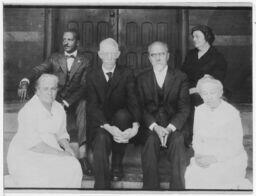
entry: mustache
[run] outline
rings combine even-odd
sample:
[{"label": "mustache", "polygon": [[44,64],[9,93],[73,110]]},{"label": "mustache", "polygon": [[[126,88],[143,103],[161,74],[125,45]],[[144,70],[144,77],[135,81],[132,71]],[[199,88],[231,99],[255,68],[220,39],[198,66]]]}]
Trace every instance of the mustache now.
[{"label": "mustache", "polygon": [[65,44],[62,46],[67,47],[68,47],[68,44]]}]

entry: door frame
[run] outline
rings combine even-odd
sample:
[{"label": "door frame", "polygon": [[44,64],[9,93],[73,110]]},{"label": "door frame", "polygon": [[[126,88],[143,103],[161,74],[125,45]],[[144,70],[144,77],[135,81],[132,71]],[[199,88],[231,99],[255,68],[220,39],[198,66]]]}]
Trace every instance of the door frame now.
[{"label": "door frame", "polygon": [[[178,49],[176,52],[177,54],[175,55],[177,59],[176,60],[178,66],[181,66],[184,61],[186,53],[187,53],[188,46],[189,26],[189,16],[188,9],[178,8],[177,7],[178,11],[177,21],[178,27]],[[58,20],[58,8],[46,8],[45,11],[45,31],[44,52],[44,58],[45,58],[49,57],[51,53],[56,51],[57,47],[54,43],[54,39],[59,33],[57,28]],[[113,35],[116,37],[117,39],[117,35]],[[135,7],[130,7],[133,8]],[[146,6],[145,9],[147,8]],[[164,7],[167,8],[169,7]],[[118,9],[120,8],[115,8]]]}]

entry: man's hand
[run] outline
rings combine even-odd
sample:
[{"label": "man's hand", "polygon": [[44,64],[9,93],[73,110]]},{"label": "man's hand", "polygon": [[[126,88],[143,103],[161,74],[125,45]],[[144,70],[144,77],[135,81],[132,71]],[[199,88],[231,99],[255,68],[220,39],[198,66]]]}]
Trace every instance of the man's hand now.
[{"label": "man's hand", "polygon": [[210,165],[217,162],[217,160],[215,156],[211,155],[195,155],[195,161],[198,166],[205,168],[209,167]]},{"label": "man's hand", "polygon": [[18,91],[18,95],[20,98],[20,99],[22,102],[26,100],[27,94],[28,82],[26,81],[22,81],[19,86]]},{"label": "man's hand", "polygon": [[155,125],[153,129],[157,134],[159,137],[161,142],[161,146],[165,147],[166,146],[167,138],[169,134],[169,133],[164,127],[157,125]]},{"label": "man's hand", "polygon": [[109,132],[113,137],[116,142],[120,143],[124,143],[123,139],[124,140],[122,133],[123,134],[121,130],[117,127],[115,126],[110,126],[109,124],[105,124],[101,126],[99,126]]}]

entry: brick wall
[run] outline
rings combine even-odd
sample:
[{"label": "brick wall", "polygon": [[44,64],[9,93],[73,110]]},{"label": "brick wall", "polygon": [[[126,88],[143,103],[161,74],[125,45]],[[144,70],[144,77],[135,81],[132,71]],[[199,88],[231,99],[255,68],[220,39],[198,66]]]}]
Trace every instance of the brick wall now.
[{"label": "brick wall", "polygon": [[11,8],[5,7],[4,10],[4,100],[10,100],[17,99],[16,91],[19,80],[25,75],[23,74],[28,71],[34,66],[41,62],[44,58],[44,42],[45,20],[45,9],[41,8]]},{"label": "brick wall", "polygon": [[[216,36],[215,42],[213,43],[219,51],[223,53],[228,63],[228,69],[225,84],[228,88],[232,90],[233,94],[231,98],[233,102],[252,103],[252,13],[250,9],[246,8],[214,8],[205,9],[189,9],[189,29],[191,33],[191,28],[199,24],[204,24],[209,26],[213,29]],[[189,44],[189,48],[193,47],[192,41],[190,36]]]}]

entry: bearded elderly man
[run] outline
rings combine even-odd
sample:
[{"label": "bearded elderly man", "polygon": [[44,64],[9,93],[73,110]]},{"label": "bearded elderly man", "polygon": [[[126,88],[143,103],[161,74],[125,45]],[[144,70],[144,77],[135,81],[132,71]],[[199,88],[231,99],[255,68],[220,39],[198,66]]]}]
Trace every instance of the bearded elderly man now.
[{"label": "bearded elderly man", "polygon": [[88,95],[87,100],[87,121],[90,128],[88,129],[93,150],[95,181],[94,189],[109,189],[110,185],[111,175],[109,169],[109,156],[112,150],[112,176],[113,180],[120,180],[122,177],[122,160],[125,152],[125,148],[130,139],[138,133],[140,112],[135,91],[135,83],[132,71],[126,67],[115,64],[120,54],[117,42],[113,38],[108,38],[100,42],[100,47],[98,54],[102,61],[102,66],[88,73],[87,82],[87,91]]},{"label": "bearded elderly man", "polygon": [[84,99],[85,92],[83,86],[85,86],[85,77],[89,67],[89,62],[85,56],[81,51],[78,51],[79,39],[80,41],[78,32],[74,29],[69,29],[63,33],[63,37],[62,44],[64,52],[54,53],[41,64],[35,67],[28,73],[24,76],[26,77],[21,80],[19,87],[18,92],[19,97],[23,100],[25,100],[27,96],[27,90],[29,86],[33,86],[32,84],[44,73],[49,73],[53,74],[57,76],[59,80],[58,89],[56,100],[63,105],[67,115],[67,130],[70,136],[70,141],[73,142],[79,143],[80,149],[83,154],[80,160],[84,173],[89,174],[92,172],[91,167],[85,156],[85,148],[86,136],[84,128],[79,128],[79,124],[84,124],[84,117],[85,109],[82,107],[78,107],[81,102],[80,101]]},{"label": "bearded elderly man", "polygon": [[167,44],[157,41],[149,45],[148,49],[150,64],[151,62],[153,68],[141,74],[138,78],[138,88],[142,111],[142,122],[148,136],[142,153],[143,185],[143,189],[160,189],[160,184],[158,170],[158,163],[161,145],[165,150],[171,167],[170,186],[171,190],[185,189],[184,178],[184,174],[186,166],[184,138],[185,128],[186,122],[190,111],[189,88],[186,75],[172,66],[167,64],[169,58],[169,54]]}]

